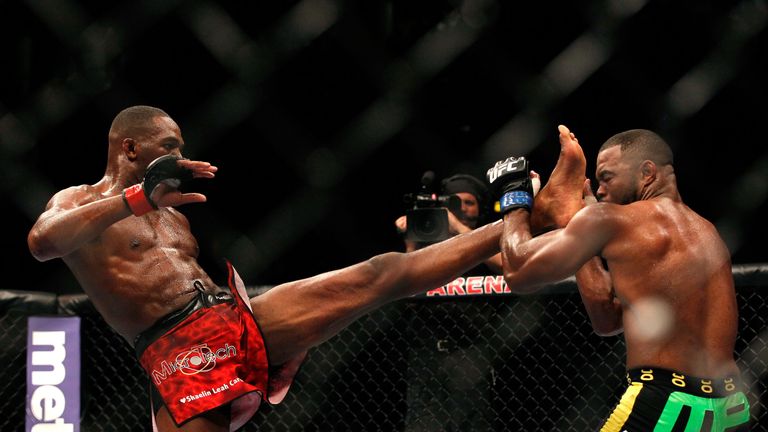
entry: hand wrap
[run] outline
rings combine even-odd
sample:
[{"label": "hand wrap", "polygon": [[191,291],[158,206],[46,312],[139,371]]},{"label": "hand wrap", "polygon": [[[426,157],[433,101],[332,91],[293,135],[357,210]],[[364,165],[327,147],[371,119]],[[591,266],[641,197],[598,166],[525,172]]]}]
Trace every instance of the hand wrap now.
[{"label": "hand wrap", "polygon": [[178,160],[184,159],[175,155],[166,155],[158,158],[151,162],[147,167],[142,182],[125,189],[122,194],[124,201],[135,216],[140,216],[158,208],[151,196],[155,188],[161,183],[177,189],[184,182],[193,178],[192,171],[184,167],[178,165]]}]

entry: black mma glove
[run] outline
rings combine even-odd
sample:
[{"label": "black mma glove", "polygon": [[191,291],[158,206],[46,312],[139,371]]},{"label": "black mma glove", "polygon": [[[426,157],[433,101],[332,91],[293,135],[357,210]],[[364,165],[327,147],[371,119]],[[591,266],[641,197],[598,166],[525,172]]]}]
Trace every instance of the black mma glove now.
[{"label": "black mma glove", "polygon": [[158,208],[156,204],[152,199],[151,194],[161,182],[174,188],[178,188],[182,182],[193,179],[192,171],[178,165],[177,161],[183,159],[179,156],[171,155],[166,155],[158,158],[151,162],[147,167],[142,183],[131,186],[123,191],[123,198],[126,204],[135,216],[140,216]]},{"label": "black mma glove", "polygon": [[487,172],[487,178],[490,184],[495,197],[499,197],[500,212],[504,214],[509,211],[516,208],[525,208],[529,210],[532,208],[534,194],[532,182],[530,177],[529,162],[523,157],[510,157],[502,161],[499,161],[491,168]]}]

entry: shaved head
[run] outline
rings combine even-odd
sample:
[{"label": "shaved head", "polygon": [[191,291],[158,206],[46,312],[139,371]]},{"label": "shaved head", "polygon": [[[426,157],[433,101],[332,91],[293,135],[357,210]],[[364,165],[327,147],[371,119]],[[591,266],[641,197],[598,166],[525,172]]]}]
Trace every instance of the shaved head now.
[{"label": "shaved head", "polygon": [[140,105],[127,108],[118,113],[114,119],[110,128],[109,135],[110,142],[120,142],[123,138],[147,136],[155,127],[154,119],[158,117],[170,117],[166,112],[158,108],[148,106]]},{"label": "shaved head", "polygon": [[640,129],[634,129],[623,132],[617,134],[608,139],[600,148],[600,152],[608,148],[616,146],[620,146],[622,155],[626,155],[634,158],[638,161],[649,160],[653,162],[658,166],[673,165],[673,152],[667,143],[658,135],[650,130]]}]

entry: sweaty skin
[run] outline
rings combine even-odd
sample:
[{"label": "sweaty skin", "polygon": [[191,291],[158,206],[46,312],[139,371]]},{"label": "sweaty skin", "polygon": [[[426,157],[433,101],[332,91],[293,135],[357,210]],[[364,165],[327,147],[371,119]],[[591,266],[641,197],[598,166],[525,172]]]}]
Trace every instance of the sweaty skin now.
[{"label": "sweaty skin", "polygon": [[[167,154],[180,155],[184,143],[178,126],[168,117],[157,117],[152,132],[142,144],[130,143],[123,148],[122,143],[111,143],[108,167],[104,177],[96,184],[70,187],[54,195],[30,232],[28,240],[32,254],[41,261],[61,256],[106,322],[131,344],[137,334],[152,325],[156,320],[188,303],[192,297],[192,281],[199,278],[207,287],[214,287],[213,282],[197,263],[198,245],[191,233],[186,217],[169,206],[204,201],[205,197],[199,194],[181,194],[175,190],[170,190],[155,201],[162,207],[141,217],[133,217],[120,195],[123,189],[140,182],[145,168],[154,158]],[[192,169],[196,178],[213,178],[216,168],[205,162],[181,161],[180,164]],[[120,154],[112,149],[119,146]]]},{"label": "sweaty skin", "polygon": [[[605,148],[598,156],[596,175],[600,185],[597,193],[602,202],[586,206],[575,214],[566,227],[535,238],[531,237],[528,211],[516,210],[505,215],[505,232],[501,244],[506,281],[514,292],[531,292],[541,285],[562,279],[582,268],[577,277],[590,317],[599,333],[610,334],[624,329],[627,351],[627,367],[660,367],[702,377],[716,377],[739,374],[733,354],[737,330],[737,309],[729,252],[713,225],[683,203],[677,189],[672,165],[657,166],[649,161],[642,162],[623,155],[619,146]],[[600,260],[593,257],[602,257],[607,263],[609,274],[600,269]]]}]

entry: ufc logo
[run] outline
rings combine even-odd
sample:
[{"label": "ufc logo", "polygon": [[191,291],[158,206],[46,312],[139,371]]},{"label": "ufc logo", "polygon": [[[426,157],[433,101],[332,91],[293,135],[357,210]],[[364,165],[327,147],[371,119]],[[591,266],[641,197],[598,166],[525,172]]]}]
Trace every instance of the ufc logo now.
[{"label": "ufc logo", "polygon": [[525,172],[525,158],[523,157],[515,158],[517,157],[509,157],[503,161],[499,161],[491,168],[487,172],[487,176],[490,183],[492,183],[499,177],[505,174],[517,171],[521,172]]}]

